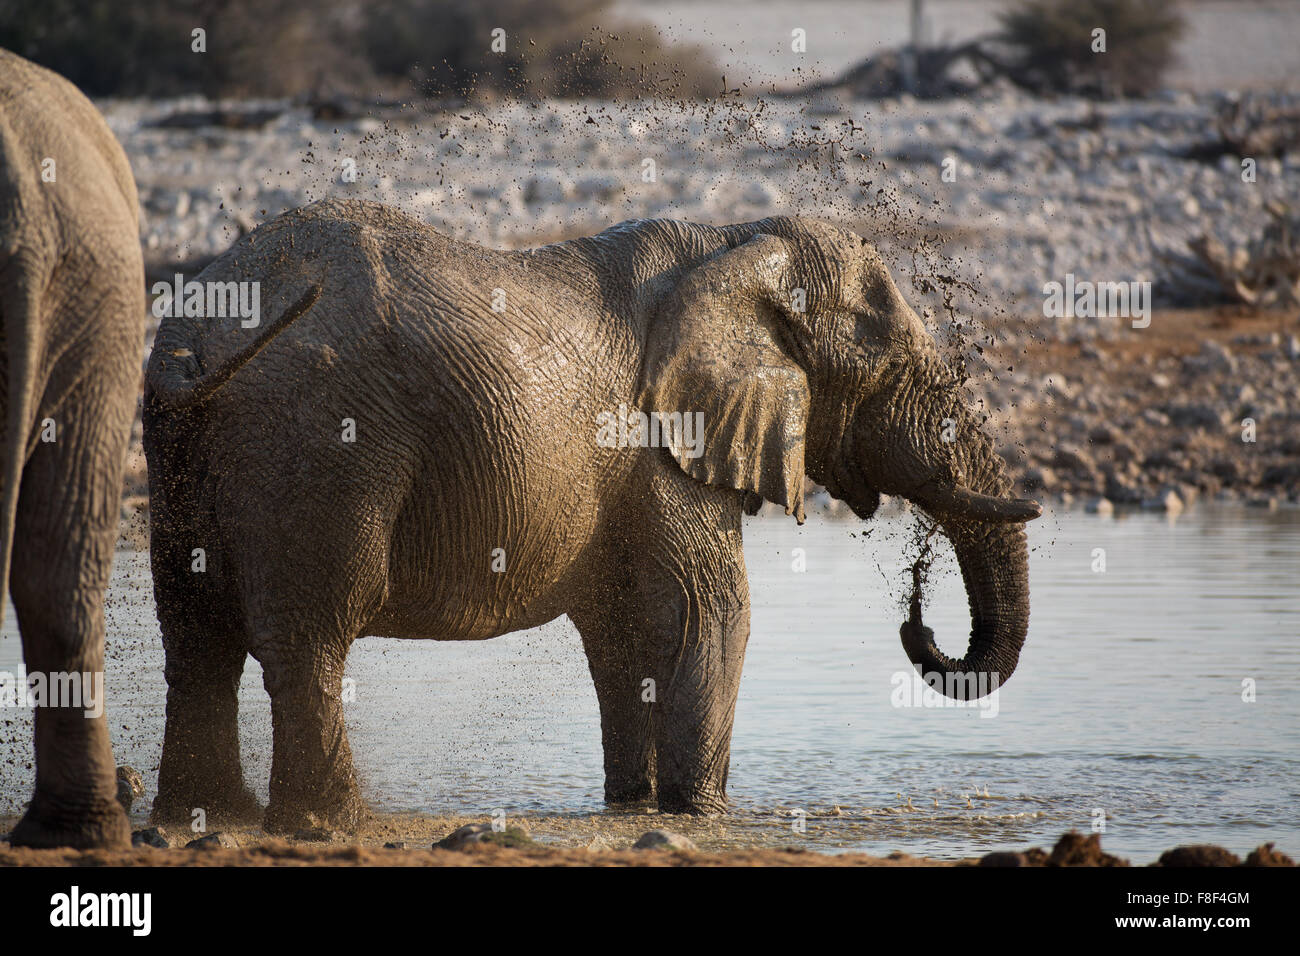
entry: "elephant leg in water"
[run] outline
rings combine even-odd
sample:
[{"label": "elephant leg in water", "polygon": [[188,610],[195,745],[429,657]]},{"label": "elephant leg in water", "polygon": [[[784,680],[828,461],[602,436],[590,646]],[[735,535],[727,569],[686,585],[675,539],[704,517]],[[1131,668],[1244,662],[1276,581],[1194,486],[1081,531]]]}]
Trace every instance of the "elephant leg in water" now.
[{"label": "elephant leg in water", "polygon": [[739,515],[728,492],[695,483],[681,474],[666,487],[648,487],[642,500],[652,502],[646,512],[617,525],[617,540],[606,544],[603,566],[611,569],[611,578],[596,586],[570,614],[582,636],[600,707],[607,802],[617,804],[648,802],[655,795],[663,812],[719,812],[725,809],[732,725],[749,631],[749,598]]},{"label": "elephant leg in water", "polygon": [[[352,548],[323,553],[312,547],[283,548],[247,564],[239,577],[237,606],[246,609],[241,627],[243,644],[263,668],[263,684],[271,700],[273,756],[269,806],[263,821],[268,832],[292,832],[306,825],[355,830],[364,810],[344,723],[341,684],[348,651],[381,601],[387,577],[388,545],[385,525],[364,505],[336,518],[347,526]],[[303,497],[273,474],[262,481],[235,478],[225,489],[235,525],[256,524],[274,531],[320,522],[321,502],[355,500],[355,482],[365,477],[354,469],[333,468],[334,482],[318,484],[319,498]],[[195,683],[169,685],[169,712],[174,691],[180,714],[203,708],[203,668],[192,673]],[[226,766],[218,792],[231,796],[235,809],[245,805],[237,762]],[[207,669],[212,668],[211,646],[194,644],[177,659],[196,666],[208,655]],[[226,666],[243,665],[232,643],[222,654]],[[180,636],[174,632],[168,638],[169,682],[172,676],[171,656]],[[206,733],[203,723],[194,723],[187,740]],[[233,744],[234,723],[228,720],[221,727]],[[168,805],[154,807],[158,819],[168,819]],[[304,587],[310,588],[310,603],[297,599]],[[238,677],[229,670],[222,675],[229,685]],[[172,781],[160,775],[160,791]],[[202,799],[203,790],[195,788],[194,799]]]},{"label": "elephant leg in water", "polygon": [[[192,485],[177,472],[175,480],[150,482],[159,521],[154,533],[153,570],[166,658],[168,689],[166,738],[153,817],[158,822],[184,821],[201,807],[209,819],[248,822],[262,819],[261,809],[244,782],[239,753],[237,688],[249,652],[262,665],[264,686],[272,701],[273,769],[265,827],[272,832],[290,832],[308,825],[355,829],[363,809],[343,720],[340,687],[347,651],[375,603],[374,586],[381,583],[386,550],[358,511],[352,535],[359,544],[356,552],[287,547],[261,556],[234,575],[220,546],[220,530],[194,502]],[[323,499],[295,495],[273,474],[264,482],[231,482],[224,518],[232,522],[249,521],[267,528],[317,523],[320,500],[343,500],[344,491],[323,492]],[[293,599],[306,584],[329,598],[313,599],[307,611]],[[204,573],[193,573],[193,543],[206,543]],[[155,454],[190,454],[188,448]]]},{"label": "elephant leg in water", "polygon": [[[238,735],[238,688],[248,653],[240,624],[230,613],[231,601],[219,602],[213,592],[213,582],[219,579],[221,553],[209,545],[217,534],[202,510],[192,507],[192,488],[179,476],[173,481],[157,484],[151,491],[151,509],[161,515],[183,515],[184,527],[174,537],[157,540],[151,550],[155,592],[166,657],[167,698],[165,738],[181,742],[179,746],[164,748],[159,771],[159,791],[152,810],[156,818],[186,822],[201,807],[208,823],[242,823],[261,820],[261,807],[244,783]],[[202,545],[202,565],[196,565],[195,547]]]},{"label": "elephant leg in water", "polygon": [[[87,385],[68,397],[54,421],[63,425],[55,442],[39,443],[25,467],[16,521],[10,592],[20,627],[26,671],[31,676],[44,675],[51,696],[60,682],[67,688],[80,675],[82,700],[52,699],[34,708],[37,765],[35,797],[11,836],[13,845],[46,846],[108,846],[124,843],[130,833],[118,801],[103,696],[104,648],[104,591],[107,586],[117,533],[120,504],[118,482],[101,476],[105,447],[123,447],[130,425],[129,404],[122,400],[110,416],[96,412],[96,387]],[[75,475],[96,483],[97,494],[81,503],[69,484]]]}]

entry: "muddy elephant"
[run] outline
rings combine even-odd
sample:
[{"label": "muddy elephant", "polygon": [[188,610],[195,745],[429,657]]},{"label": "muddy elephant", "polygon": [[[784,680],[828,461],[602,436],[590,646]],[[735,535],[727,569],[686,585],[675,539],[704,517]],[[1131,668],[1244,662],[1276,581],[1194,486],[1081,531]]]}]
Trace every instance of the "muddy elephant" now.
[{"label": "muddy elephant", "polygon": [[[805,474],[867,519],[884,493],[909,497],[936,518],[955,545],[975,622],[968,655],[946,658],[915,615],[902,629],[909,656],[926,673],[1012,674],[1028,624],[1025,522],[1039,506],[1009,497],[1011,483],[932,340],[865,239],[812,220],[782,217],[722,228],[655,219],[621,224],[598,235],[520,252],[496,252],[455,241],[387,206],[331,199],[286,214],[247,235],[184,288],[189,314],[163,320],[147,370],[144,426],[152,502],[152,562],[169,686],[157,819],[188,818],[193,807],[234,814],[256,812],[239,767],[236,689],[248,652],[262,664],[273,717],[273,765],[265,827],[274,833],[306,825],[355,826],[361,807],[339,697],[348,646],[361,635],[448,640],[482,640],[569,615],[582,637],[600,707],[607,802],[656,801],[663,812],[714,812],[724,809],[734,708],[750,624],[740,521],[768,500],[802,521]],[[264,322],[200,316],[203,295],[230,282],[260,283]]]},{"label": "muddy elephant", "polygon": [[104,600],[117,538],[124,457],[139,390],[145,315],[144,282],[135,184],[123,150],[91,103],[67,80],[0,49],[0,328],[4,374],[4,461],[0,476],[0,581],[7,582],[17,617],[35,707],[36,786],[31,804],[10,837],[15,846],[119,846],[130,841],[127,820],[117,798],[109,736],[102,706],[104,655]]}]

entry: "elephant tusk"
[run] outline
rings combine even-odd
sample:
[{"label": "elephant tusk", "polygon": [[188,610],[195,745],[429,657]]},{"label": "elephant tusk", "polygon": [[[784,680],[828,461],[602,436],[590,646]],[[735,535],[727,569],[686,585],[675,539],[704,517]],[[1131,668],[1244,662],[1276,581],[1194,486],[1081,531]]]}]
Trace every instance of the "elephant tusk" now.
[{"label": "elephant tusk", "polygon": [[939,512],[993,522],[1021,523],[1038,518],[1042,513],[1041,504],[1030,499],[1000,498],[972,491],[961,486],[949,486],[938,489],[935,493],[919,499],[924,506]]}]

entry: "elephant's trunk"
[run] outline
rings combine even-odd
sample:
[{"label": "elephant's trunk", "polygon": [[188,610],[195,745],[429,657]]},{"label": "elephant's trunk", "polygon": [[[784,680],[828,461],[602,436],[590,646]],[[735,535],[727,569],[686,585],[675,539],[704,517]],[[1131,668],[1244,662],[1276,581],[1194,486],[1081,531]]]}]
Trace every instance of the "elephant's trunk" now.
[{"label": "elephant's trunk", "polygon": [[[953,545],[962,572],[972,619],[970,641],[965,655],[955,660],[942,652],[934,642],[933,632],[921,623],[919,572],[915,571],[911,614],[900,630],[903,646],[911,662],[934,689],[961,701],[979,698],[995,691],[1014,671],[1027,632],[1029,605],[1027,544],[1023,523],[1042,513],[1037,503],[1011,497],[1012,485],[1003,462],[964,405],[955,399],[960,392],[936,364],[928,363],[899,384],[898,393],[911,399],[897,420],[903,423],[902,433],[910,436],[909,451],[901,456],[912,479],[901,479],[902,492],[933,516]],[[933,438],[944,434],[943,423],[951,427],[950,441]]]},{"label": "elephant's trunk", "polygon": [[906,654],[923,678],[934,689],[958,700],[977,699],[995,691],[1015,670],[1028,627],[1028,573],[1027,546],[1023,525],[990,524],[947,516],[939,523],[954,546],[965,584],[973,624],[967,653],[958,660],[946,655],[935,645],[933,632],[921,623],[919,586],[914,587],[910,619],[899,629]]}]

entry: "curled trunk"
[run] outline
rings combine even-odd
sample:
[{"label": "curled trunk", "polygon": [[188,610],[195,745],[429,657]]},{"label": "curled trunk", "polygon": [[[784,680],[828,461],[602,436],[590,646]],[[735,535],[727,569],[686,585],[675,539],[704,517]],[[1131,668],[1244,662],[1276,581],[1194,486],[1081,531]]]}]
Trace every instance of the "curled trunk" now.
[{"label": "curled trunk", "polygon": [[921,623],[919,589],[914,591],[910,618],[899,631],[907,655],[927,683],[936,690],[958,700],[977,699],[993,692],[1013,674],[1028,628],[1028,572],[1027,543],[1022,524],[984,524],[954,517],[941,520],[941,526],[954,546],[968,596],[972,626],[967,654],[957,660],[943,653],[935,644],[933,631]]},{"label": "curled trunk", "polygon": [[[934,363],[900,384],[900,392],[912,400],[899,420],[905,423],[904,434],[923,437],[902,460],[910,463],[911,481],[903,480],[908,496],[933,516],[954,547],[968,596],[972,625],[968,648],[961,658],[950,657],[937,648],[932,631],[921,623],[919,579],[914,588],[910,619],[899,630],[903,645],[912,663],[934,689],[958,700],[977,699],[993,692],[1013,674],[1027,633],[1029,609],[1028,554],[1024,523],[1042,513],[1036,502],[1014,498],[1005,465],[963,404],[954,401],[955,388]],[[933,441],[940,428],[924,423],[953,423],[957,442]]]}]

